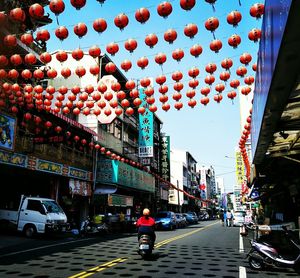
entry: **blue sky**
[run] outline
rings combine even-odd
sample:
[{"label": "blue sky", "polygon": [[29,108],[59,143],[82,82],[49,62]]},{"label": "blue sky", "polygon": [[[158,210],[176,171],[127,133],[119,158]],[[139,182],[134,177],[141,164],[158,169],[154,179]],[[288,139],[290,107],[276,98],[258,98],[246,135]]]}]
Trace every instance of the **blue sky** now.
[{"label": "blue sky", "polygon": [[[69,37],[62,42],[54,36],[54,31],[57,27],[55,16],[50,12],[53,23],[47,27],[51,34],[51,38],[48,42],[48,51],[53,51],[58,49],[71,50],[80,47],[87,51],[90,46],[96,44],[105,52],[106,45],[111,42],[119,43],[120,51],[114,56],[110,56],[119,68],[122,61],[126,59],[130,59],[134,67],[124,75],[129,79],[140,79],[144,77],[155,77],[163,73],[167,76],[168,93],[171,109],[167,112],[162,111],[160,107],[158,85],[155,83],[155,92],[156,104],[159,109],[157,114],[163,122],[163,132],[171,136],[171,147],[189,151],[200,165],[213,165],[217,174],[224,178],[227,191],[231,190],[236,181],[235,174],[235,160],[224,156],[234,157],[234,150],[240,138],[240,117],[238,96],[233,102],[227,98],[227,93],[232,89],[229,85],[230,80],[238,78],[243,85],[243,78],[236,76],[235,71],[240,64],[239,56],[245,52],[251,53],[253,59],[248,68],[248,75],[255,75],[250,66],[255,63],[259,44],[248,40],[248,32],[253,28],[261,28],[262,19],[258,20],[250,16],[249,11],[251,6],[259,1],[251,0],[241,0],[241,6],[238,0],[216,0],[215,9],[203,0],[198,0],[195,7],[190,11],[186,11],[180,8],[179,0],[170,1],[173,7],[173,13],[165,19],[157,15],[156,6],[163,1],[148,0],[132,1],[106,0],[102,6],[95,0],[88,0],[86,6],[79,11],[72,7],[69,1],[65,0],[66,8],[63,14],[59,16],[59,24],[66,26],[69,30]],[[212,99],[215,93],[214,86],[220,82],[221,62],[225,58],[231,58],[234,62],[231,72],[231,78],[227,81],[222,102],[218,104]],[[217,64],[218,68],[214,75],[216,79],[210,94],[210,102],[205,108],[200,102],[201,97],[200,88],[205,85],[204,80],[206,75],[205,66],[209,61]],[[187,82],[191,79],[188,75],[188,70],[195,65],[200,71],[198,78],[200,84],[196,89],[196,97],[197,105],[192,109],[187,105],[188,99],[185,94],[189,87]],[[174,107],[174,102],[172,98],[174,82],[170,75],[176,70],[182,71],[184,88],[181,93],[184,107],[178,112]],[[217,53],[212,52],[208,47],[213,38],[212,33],[206,30],[204,26],[206,20],[211,16],[218,17],[220,25],[215,34],[216,38],[222,40],[223,48]],[[134,16],[136,9],[147,6],[151,14],[149,21],[142,25],[136,21]],[[226,22],[227,14],[235,9],[242,13],[242,20],[236,28]],[[129,18],[129,24],[122,32],[115,26],[113,20],[119,13],[125,13]],[[73,34],[73,25],[83,21],[88,26],[88,32],[86,36],[80,39]],[[100,35],[93,30],[92,23],[96,18],[103,18],[107,21],[108,27],[106,31]],[[178,35],[177,39],[172,45],[163,40],[163,33],[170,28],[176,29]],[[185,25],[195,23],[198,27],[198,34],[192,39],[185,36],[183,32]],[[155,33],[159,39],[158,44],[152,49],[145,45],[144,39],[148,33]],[[131,54],[124,47],[124,41],[132,37],[138,41],[138,48]],[[234,49],[228,45],[227,41],[230,36],[235,33],[241,36],[242,41],[238,48]],[[190,55],[189,50],[193,44],[200,44],[204,52],[197,58]],[[155,63],[154,56],[161,51],[167,55],[167,62],[161,67]],[[178,48],[182,48],[186,55],[179,63],[172,58],[171,53]],[[145,55],[149,60],[149,65],[146,69],[142,70],[136,66],[136,60]]]}]

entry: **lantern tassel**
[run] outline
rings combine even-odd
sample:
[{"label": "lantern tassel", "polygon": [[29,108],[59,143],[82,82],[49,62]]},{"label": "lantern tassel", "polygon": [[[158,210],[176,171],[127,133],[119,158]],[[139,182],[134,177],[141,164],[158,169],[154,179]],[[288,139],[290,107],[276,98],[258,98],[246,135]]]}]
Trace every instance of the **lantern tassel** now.
[{"label": "lantern tassel", "polygon": [[216,39],[214,31],[213,33],[212,31],[214,40]]},{"label": "lantern tassel", "polygon": [[239,4],[241,7],[241,0],[239,0]]},{"label": "lantern tassel", "polygon": [[56,14],[56,19],[58,27],[59,25],[58,14],[57,16]]},{"label": "lantern tassel", "polygon": [[217,11],[216,10],[214,5],[212,3],[213,12]]}]

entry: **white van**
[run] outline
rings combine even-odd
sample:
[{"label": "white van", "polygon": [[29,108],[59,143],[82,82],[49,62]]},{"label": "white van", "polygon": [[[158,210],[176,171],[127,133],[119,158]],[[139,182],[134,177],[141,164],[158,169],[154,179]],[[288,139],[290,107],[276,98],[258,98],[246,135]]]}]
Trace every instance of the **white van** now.
[{"label": "white van", "polygon": [[0,223],[2,224],[9,223],[14,225],[18,231],[23,232],[27,237],[31,237],[37,233],[42,234],[52,232],[65,232],[68,226],[67,219],[66,215],[60,206],[53,199],[34,197],[30,197],[22,196],[18,210],[0,210]]}]

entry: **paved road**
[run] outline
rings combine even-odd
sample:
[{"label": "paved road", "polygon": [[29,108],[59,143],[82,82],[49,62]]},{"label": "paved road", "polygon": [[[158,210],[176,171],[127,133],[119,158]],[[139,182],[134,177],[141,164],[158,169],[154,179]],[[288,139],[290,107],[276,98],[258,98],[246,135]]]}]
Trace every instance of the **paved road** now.
[{"label": "paved road", "polygon": [[[70,277],[74,278],[85,277],[195,277],[220,277],[225,278],[242,277],[256,278],[269,277],[299,277],[292,271],[286,271],[270,270],[262,272],[256,272],[249,269],[240,245],[239,228],[235,227],[226,228],[221,226],[218,221],[208,221],[174,231],[157,231],[156,247],[152,258],[145,262],[137,253],[137,243],[136,234],[124,234],[108,236],[100,238],[82,239],[67,238],[59,239],[27,239],[20,237],[0,236],[0,277],[32,277],[36,278],[57,277]],[[243,248],[247,251],[248,245]]]}]

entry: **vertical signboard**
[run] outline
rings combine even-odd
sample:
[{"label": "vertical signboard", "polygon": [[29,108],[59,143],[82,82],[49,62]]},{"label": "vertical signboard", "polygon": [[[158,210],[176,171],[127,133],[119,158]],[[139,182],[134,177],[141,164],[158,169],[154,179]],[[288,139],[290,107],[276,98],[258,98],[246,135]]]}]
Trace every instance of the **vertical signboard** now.
[{"label": "vertical signboard", "polygon": [[245,170],[243,161],[242,157],[241,152],[237,151],[236,154],[236,172],[237,184],[241,186],[243,183],[245,179]]},{"label": "vertical signboard", "polygon": [[200,174],[201,178],[200,179],[200,186],[199,186],[201,198],[203,199],[207,199],[207,190],[206,175],[206,171],[204,167],[202,169],[201,167]]},{"label": "vertical signboard", "polygon": [[139,115],[139,127],[140,125],[139,134],[139,157],[153,157],[153,113],[149,111],[147,102],[146,101],[146,96],[144,92],[144,89],[140,89],[139,92],[140,99],[142,100],[141,106],[145,107],[145,113]]},{"label": "vertical signboard", "polygon": [[161,175],[164,180],[169,181],[170,181],[170,136],[163,136],[161,139],[161,157],[160,161],[161,165],[160,167],[161,171]]}]

